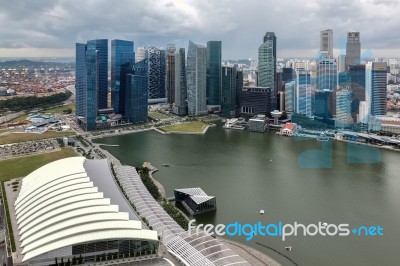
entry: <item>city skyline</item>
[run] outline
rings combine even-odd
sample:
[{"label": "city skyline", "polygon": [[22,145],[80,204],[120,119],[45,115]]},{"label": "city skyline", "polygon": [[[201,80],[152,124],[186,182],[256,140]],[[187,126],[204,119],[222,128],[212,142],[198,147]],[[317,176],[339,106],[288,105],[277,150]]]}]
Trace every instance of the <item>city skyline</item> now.
[{"label": "city skyline", "polygon": [[[314,57],[318,51],[319,32],[324,29],[332,29],[334,33],[333,43],[335,57],[345,50],[347,32],[361,31],[363,46],[366,50],[372,50],[374,57],[396,57],[400,50],[395,48],[399,38],[393,34],[398,19],[394,12],[400,3],[385,1],[353,1],[349,3],[330,1],[317,1],[304,4],[294,2],[250,1],[243,2],[235,1],[228,3],[196,1],[170,1],[138,3],[133,1],[124,2],[120,1],[118,5],[125,8],[118,8],[110,3],[95,3],[59,0],[19,4],[11,2],[3,4],[0,19],[4,25],[13,25],[0,30],[3,37],[0,43],[0,56],[18,57],[31,56],[74,56],[74,43],[90,39],[104,38],[113,39],[120,38],[134,41],[137,46],[155,45],[165,47],[167,43],[175,43],[177,47],[187,47],[189,38],[203,45],[209,40],[221,40],[224,44],[223,59],[256,58],[259,36],[268,31],[273,31],[279,38],[277,57]],[[268,17],[261,15],[267,10],[273,10]]]}]

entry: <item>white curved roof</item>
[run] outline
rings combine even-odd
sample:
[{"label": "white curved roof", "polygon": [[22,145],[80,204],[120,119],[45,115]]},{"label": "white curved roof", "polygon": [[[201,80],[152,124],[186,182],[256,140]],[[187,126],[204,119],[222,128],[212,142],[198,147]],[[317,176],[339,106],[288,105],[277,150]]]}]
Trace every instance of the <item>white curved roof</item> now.
[{"label": "white curved roof", "polygon": [[[129,219],[129,213],[119,211],[119,206],[111,203],[110,198],[104,198],[104,193],[94,186],[93,177],[89,177],[84,165],[86,160],[82,157],[73,157],[55,161],[36,170],[22,180],[21,190],[15,202],[16,217],[18,226],[19,241],[22,249],[21,253],[23,257],[22,262],[59,248],[76,244],[97,241],[115,239],[140,239],[158,241],[157,232],[143,229],[141,221]],[[108,164],[106,160],[100,163]],[[119,190],[114,193],[121,193]]]}]

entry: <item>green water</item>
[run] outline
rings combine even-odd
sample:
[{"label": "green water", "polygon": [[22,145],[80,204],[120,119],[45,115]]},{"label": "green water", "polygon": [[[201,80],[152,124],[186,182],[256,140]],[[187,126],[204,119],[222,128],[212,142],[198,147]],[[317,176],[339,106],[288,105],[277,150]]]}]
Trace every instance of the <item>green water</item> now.
[{"label": "green water", "polygon": [[[384,229],[384,236],[378,237],[365,236],[359,237],[352,235],[345,237],[302,236],[290,237],[284,242],[279,237],[265,237],[259,236],[248,242],[241,236],[234,239],[258,249],[285,265],[294,265],[288,260],[274,252],[257,244],[258,242],[271,247],[287,255],[299,265],[400,265],[400,229],[400,153],[386,150],[375,151],[368,153],[364,146],[356,145],[348,150],[348,144],[340,142],[327,143],[314,140],[298,141],[292,138],[277,136],[272,131],[264,134],[221,129],[220,124],[202,136],[194,135],[164,135],[154,132],[146,132],[101,139],[95,142],[121,145],[117,147],[104,147],[125,164],[136,166],[147,160],[161,170],[154,176],[164,185],[168,196],[173,196],[173,188],[200,187],[208,194],[216,196],[218,208],[216,212],[198,217],[197,223],[231,223],[237,220],[241,223],[274,222],[292,223],[296,221],[305,224],[322,222],[333,223],[347,223],[351,226],[372,225],[381,225]],[[323,145],[332,145],[332,149],[326,153],[332,155],[332,168],[306,169],[299,167],[299,155],[311,149],[319,149]],[[326,167],[329,160],[317,154],[300,159],[303,163],[325,162]],[[354,160],[380,159],[379,163],[354,163]],[[284,246],[293,246],[292,252],[285,251]],[[347,154],[352,154],[352,163],[348,163]],[[265,210],[264,217],[259,214],[260,208]],[[168,163],[172,167],[161,167],[162,163]]]}]

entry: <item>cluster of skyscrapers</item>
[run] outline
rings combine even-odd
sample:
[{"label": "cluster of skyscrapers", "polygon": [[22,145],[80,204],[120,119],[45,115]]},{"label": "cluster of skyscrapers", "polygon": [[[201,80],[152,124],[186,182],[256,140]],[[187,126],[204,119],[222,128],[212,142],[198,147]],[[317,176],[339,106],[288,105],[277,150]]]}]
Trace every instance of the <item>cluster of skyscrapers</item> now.
[{"label": "cluster of skyscrapers", "polygon": [[361,62],[360,32],[347,32],[346,55],[339,55],[337,60],[333,53],[333,31],[329,29],[320,32],[320,49],[315,68],[310,69],[301,64],[285,67],[276,72],[276,37],[274,33],[267,32],[258,52],[258,67],[257,80],[258,86],[271,91],[270,100],[270,107],[267,113],[272,109],[276,109],[290,113],[298,113],[335,126],[348,127],[356,123],[367,123],[371,117],[385,115],[386,111],[387,64],[383,62]]},{"label": "cluster of skyscrapers", "polygon": [[303,64],[288,65],[277,70],[277,38],[274,32],[266,32],[258,51],[257,85],[251,87],[243,86],[243,71],[236,65],[222,65],[222,41],[208,41],[206,47],[189,41],[187,56],[184,48],[176,49],[174,44],[168,44],[166,49],[155,46],[139,47],[135,55],[133,41],[111,40],[111,103],[108,103],[108,40],[92,40],[84,44],[76,43],[76,110],[77,120],[86,131],[94,130],[113,123],[138,123],[147,121],[148,104],[157,103],[167,103],[176,115],[198,116],[212,112],[221,114],[226,117],[242,116],[247,118],[261,113],[267,115],[274,110],[284,111],[289,114],[297,113],[333,125],[344,127],[350,126],[354,123],[366,123],[370,117],[386,114],[386,98],[387,64],[383,62],[361,62],[360,32],[347,32],[346,54],[335,58],[333,51],[333,31],[329,29],[320,32],[320,49],[314,70]]},{"label": "cluster of skyscrapers", "polygon": [[107,103],[108,87],[108,40],[92,40],[84,44],[76,43],[76,90],[77,120],[84,130],[89,131],[112,125],[112,123],[138,123],[147,121],[148,109],[148,104],[157,103],[168,103],[175,114],[182,115],[197,116],[207,114],[210,110],[220,112],[230,117],[239,115],[239,108],[240,94],[243,84],[242,72],[233,66],[222,66],[222,41],[209,41],[206,47],[190,41],[186,57],[184,47],[177,50],[173,44],[168,44],[166,50],[155,46],[139,47],[135,58],[134,45],[133,41],[117,40],[111,40],[111,104]]}]

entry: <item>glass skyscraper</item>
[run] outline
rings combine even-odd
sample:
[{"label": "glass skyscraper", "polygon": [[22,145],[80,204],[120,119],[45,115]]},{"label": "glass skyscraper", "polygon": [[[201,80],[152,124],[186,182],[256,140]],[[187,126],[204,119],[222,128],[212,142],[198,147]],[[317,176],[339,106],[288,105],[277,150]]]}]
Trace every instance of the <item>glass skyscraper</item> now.
[{"label": "glass skyscraper", "polygon": [[76,116],[84,117],[86,116],[86,112],[85,108],[86,104],[86,44],[76,43],[76,73],[75,90]]},{"label": "glass skyscraper", "polygon": [[222,74],[221,107],[221,112],[224,117],[232,117],[236,115],[236,92],[237,94],[236,83],[237,72],[236,68],[227,66],[223,66],[222,69]]},{"label": "glass skyscraper", "polygon": [[366,78],[366,99],[368,111],[368,114],[373,116],[380,115],[386,115],[387,110],[386,109],[386,95],[387,73],[387,62],[369,62],[366,66],[366,72],[365,70]]},{"label": "glass skyscraper", "polygon": [[264,37],[264,41],[261,45],[258,50],[258,76],[257,85],[260,87],[267,87],[271,89],[271,94],[270,105],[271,107],[267,111],[268,115],[271,110],[275,108],[276,100],[275,101],[276,79],[276,35],[272,32],[267,32]]},{"label": "glass skyscraper", "polygon": [[111,43],[111,107],[114,108],[115,113],[124,114],[125,104],[126,84],[126,80],[125,76],[121,78],[121,72],[126,72],[126,68],[128,68],[130,64],[133,64],[135,56],[134,53],[134,44],[132,41],[120,40],[112,40]]},{"label": "glass skyscraper", "polygon": [[108,101],[107,103],[108,95],[108,39],[98,39],[96,40],[91,40],[87,42],[88,47],[91,47],[96,50],[97,56],[97,61],[96,65],[97,69],[97,82],[98,90],[97,94],[98,100],[97,99],[98,109],[104,109],[108,107]]},{"label": "glass skyscraper", "polygon": [[222,58],[222,41],[208,41],[207,44],[207,93],[208,105],[221,105],[221,90],[222,82],[221,78]]},{"label": "glass skyscraper", "polygon": [[198,45],[191,41],[189,41],[188,53],[187,58],[187,87],[188,115],[193,116],[205,114],[207,113],[206,98],[206,76],[207,48],[201,45]]},{"label": "glass skyscraper", "polygon": [[169,104],[171,105],[174,103],[175,99],[175,53],[176,49],[174,44],[168,44],[167,47],[167,56],[166,61],[167,59],[166,66],[166,85],[167,99]]},{"label": "glass skyscraper", "polygon": [[179,51],[175,53],[175,100],[173,108],[173,112],[178,115],[187,115],[187,101],[186,103],[187,95],[187,84],[186,75],[185,52],[185,48],[180,48]]},{"label": "glass skyscraper", "polygon": [[128,72],[126,80],[127,86],[125,104],[125,115],[127,122],[134,123],[147,122],[148,112],[148,60],[144,58],[144,60],[137,62],[133,67],[130,74]]},{"label": "glass skyscraper", "polygon": [[149,95],[149,99],[158,99],[166,97],[165,83],[166,73],[166,50],[162,49],[155,46],[146,46],[146,59],[148,59],[148,79]]},{"label": "glass skyscraper", "polygon": [[98,110],[101,109],[107,108],[108,84],[108,40],[104,39],[87,41],[87,44],[76,43],[76,116],[84,130],[88,131],[95,130]]}]

